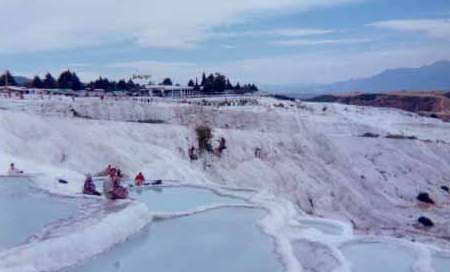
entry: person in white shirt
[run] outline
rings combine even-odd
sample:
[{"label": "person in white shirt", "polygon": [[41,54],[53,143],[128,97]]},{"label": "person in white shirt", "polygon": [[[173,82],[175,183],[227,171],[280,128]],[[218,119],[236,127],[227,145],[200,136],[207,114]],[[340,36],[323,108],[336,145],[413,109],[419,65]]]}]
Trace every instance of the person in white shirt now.
[{"label": "person in white shirt", "polygon": [[16,168],[14,163],[11,163],[9,168],[8,171],[8,175],[12,176],[17,175],[23,174],[23,171],[20,170]]}]

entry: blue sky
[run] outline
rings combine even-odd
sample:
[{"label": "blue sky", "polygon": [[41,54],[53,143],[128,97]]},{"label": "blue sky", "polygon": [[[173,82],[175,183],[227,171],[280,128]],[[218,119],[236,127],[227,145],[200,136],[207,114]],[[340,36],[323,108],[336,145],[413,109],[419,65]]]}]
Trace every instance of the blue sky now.
[{"label": "blue sky", "polygon": [[173,0],[76,0],[0,0],[0,69],[8,69],[17,74],[31,76],[49,71],[55,73],[68,68],[79,73],[83,80],[90,80],[102,75],[114,78],[127,78],[136,73],[152,74],[155,82],[168,75],[181,84],[202,72],[223,72],[236,80],[261,84],[298,84],[325,83],[373,75],[385,69],[400,67],[415,67],[450,58],[450,1],[446,0],[266,0],[193,0],[189,1]]}]

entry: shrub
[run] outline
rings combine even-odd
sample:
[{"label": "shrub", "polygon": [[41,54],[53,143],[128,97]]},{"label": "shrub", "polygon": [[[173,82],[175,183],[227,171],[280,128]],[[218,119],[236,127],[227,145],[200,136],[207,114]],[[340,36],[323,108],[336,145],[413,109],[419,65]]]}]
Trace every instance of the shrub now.
[{"label": "shrub", "polygon": [[380,137],[379,136],[379,134],[368,132],[365,133],[360,136],[361,137],[376,138]]},{"label": "shrub", "polygon": [[282,100],[287,101],[295,102],[295,98],[291,97],[290,97],[286,95],[274,94],[276,95],[269,95],[269,97],[272,97],[278,100]]},{"label": "shrub", "polygon": [[212,137],[213,137],[211,128],[202,125],[202,126],[197,127],[195,131],[197,135],[198,145],[200,153],[207,152],[212,152],[213,150],[211,143],[211,141]]},{"label": "shrub", "polygon": [[417,137],[415,136],[408,136],[396,134],[389,134],[384,138],[391,139],[402,139],[413,140],[417,140]]},{"label": "shrub", "polygon": [[431,204],[435,204],[435,203],[431,198],[428,193],[419,193],[418,197],[417,195],[417,200],[418,200],[425,203]]},{"label": "shrub", "polygon": [[[144,120],[140,120],[136,121],[139,123],[152,124],[166,124],[167,122],[163,120],[153,119],[146,119]],[[132,120],[131,122],[133,122]]]},{"label": "shrub", "polygon": [[427,227],[433,227],[434,225],[434,223],[429,218],[422,216],[418,218],[418,222],[424,226]]},{"label": "shrub", "polygon": [[438,119],[439,117],[437,114],[433,113],[432,114],[431,113],[429,117]]}]

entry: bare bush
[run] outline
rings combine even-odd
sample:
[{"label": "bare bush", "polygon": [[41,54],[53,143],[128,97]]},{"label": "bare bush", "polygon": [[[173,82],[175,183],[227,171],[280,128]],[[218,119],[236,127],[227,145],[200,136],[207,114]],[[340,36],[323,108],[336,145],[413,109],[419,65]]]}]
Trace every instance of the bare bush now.
[{"label": "bare bush", "polygon": [[367,132],[363,134],[359,137],[377,138],[381,135],[375,133]]},{"label": "bare bush", "polygon": [[200,153],[208,152],[212,152],[213,150],[211,142],[211,140],[213,136],[211,128],[207,126],[201,125],[203,126],[198,126],[195,130],[197,135],[198,145],[198,146]]},{"label": "bare bush", "polygon": [[397,134],[389,134],[385,136],[385,138],[390,139],[402,139],[413,140],[417,140],[417,137],[415,136],[409,136]]}]

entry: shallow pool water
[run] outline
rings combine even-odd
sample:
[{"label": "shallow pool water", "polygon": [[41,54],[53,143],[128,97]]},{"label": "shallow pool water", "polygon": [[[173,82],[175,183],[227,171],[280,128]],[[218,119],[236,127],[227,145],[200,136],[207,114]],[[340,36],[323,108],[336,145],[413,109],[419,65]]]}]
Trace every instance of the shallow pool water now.
[{"label": "shallow pool water", "polygon": [[339,226],[331,223],[306,219],[299,220],[299,222],[303,227],[309,228],[316,229],[325,234],[334,235],[340,235],[344,232],[343,231],[342,227]]},{"label": "shallow pool water", "polygon": [[361,243],[356,243],[343,246],[342,250],[344,255],[350,263],[351,269],[352,272],[378,272],[382,271],[391,272],[410,272],[415,259],[414,255],[410,252],[400,247],[388,244],[380,243],[371,243],[363,242]]},{"label": "shallow pool water", "polygon": [[252,271],[265,272],[282,272],[283,268],[273,250],[274,246],[272,240],[260,231],[256,223],[263,214],[261,210],[230,208],[223,208],[181,218],[154,222],[147,228],[124,243],[114,248],[110,251],[94,258],[83,265],[64,270],[70,272],[106,272],[115,271],[138,272],[158,271],[171,272],[191,271],[200,272],[248,272]]},{"label": "shallow pool water", "polygon": [[212,191],[207,189],[188,187],[149,187],[137,188],[135,187],[130,190],[130,197],[142,202],[145,203],[152,212],[157,212],[168,213],[189,211],[200,207],[225,204],[243,204],[247,203],[243,200],[235,198],[220,196]]},{"label": "shallow pool water", "polygon": [[432,266],[435,271],[436,272],[446,272],[450,271],[450,256],[444,257],[445,256],[434,255],[432,259]]},{"label": "shallow pool water", "polygon": [[7,180],[0,180],[0,250],[6,249],[19,244],[40,230],[49,223],[58,219],[68,217],[76,211],[79,205],[75,200],[71,199],[53,197],[33,187],[30,182],[25,179],[19,179],[15,180],[9,179]]}]

